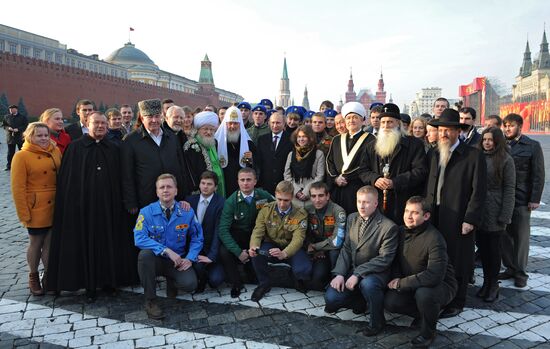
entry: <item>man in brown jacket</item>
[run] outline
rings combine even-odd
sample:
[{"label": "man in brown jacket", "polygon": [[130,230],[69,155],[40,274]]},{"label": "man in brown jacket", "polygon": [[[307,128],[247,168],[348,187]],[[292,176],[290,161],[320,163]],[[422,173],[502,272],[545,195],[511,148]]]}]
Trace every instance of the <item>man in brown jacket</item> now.
[{"label": "man in brown jacket", "polygon": [[440,311],[453,299],[457,289],[457,283],[454,276],[454,270],[448,260],[446,243],[440,232],[428,221],[430,217],[430,207],[422,197],[414,196],[407,200],[403,219],[405,226],[400,227],[398,238],[399,242],[393,266],[392,279],[388,284],[389,291],[385,294],[385,307],[389,312],[404,314],[414,317],[411,327],[420,327],[420,334],[411,340],[411,344],[415,347],[428,347],[435,338],[437,321]]},{"label": "man in brown jacket", "polygon": [[259,284],[251,296],[251,300],[257,302],[271,289],[268,268],[268,262],[275,263],[286,263],[290,264],[296,283],[296,288],[300,291],[305,291],[304,281],[311,279],[312,263],[303,247],[307,225],[307,213],[304,209],[292,206],[292,199],[294,195],[293,183],[286,181],[280,181],[275,189],[276,202],[269,203],[262,208],[257,217],[255,226],[251,236],[249,253]]},{"label": "man in brown jacket", "polygon": [[[325,312],[332,313],[343,307],[353,307],[355,313],[359,313],[364,310],[365,299],[368,303],[370,310],[370,323],[362,333],[367,336],[373,336],[379,333],[384,329],[385,323],[383,307],[385,289],[390,276],[390,270],[397,246],[397,232],[398,228],[392,221],[385,217],[377,210],[378,202],[378,190],[371,186],[363,186],[357,192],[357,206],[358,212],[349,215],[346,226],[348,231],[336,265],[332,272],[335,276],[331,282],[325,294]],[[361,310],[360,304],[364,304]]]}]

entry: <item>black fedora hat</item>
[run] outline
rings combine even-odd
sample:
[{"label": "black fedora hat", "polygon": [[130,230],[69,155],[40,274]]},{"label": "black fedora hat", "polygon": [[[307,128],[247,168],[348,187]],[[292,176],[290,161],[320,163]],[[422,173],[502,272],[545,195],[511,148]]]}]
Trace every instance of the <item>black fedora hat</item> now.
[{"label": "black fedora hat", "polygon": [[460,119],[459,112],[454,109],[446,108],[442,113],[439,119],[434,119],[429,122],[428,121],[428,125],[435,127],[443,126],[444,127],[457,127],[465,129],[470,127],[470,125],[460,123]]},{"label": "black fedora hat", "polygon": [[401,120],[400,114],[400,110],[398,106],[392,103],[387,103],[382,106],[382,111],[380,115],[379,116],[380,118],[388,116],[396,119]]}]

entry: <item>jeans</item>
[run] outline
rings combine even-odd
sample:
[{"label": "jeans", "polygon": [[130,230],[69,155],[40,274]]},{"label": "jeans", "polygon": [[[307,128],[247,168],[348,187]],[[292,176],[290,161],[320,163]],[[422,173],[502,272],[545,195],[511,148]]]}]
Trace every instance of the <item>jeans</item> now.
[{"label": "jeans", "polygon": [[331,286],[328,287],[325,296],[326,307],[334,310],[344,307],[349,308],[358,302],[367,302],[370,310],[370,326],[374,328],[384,326],[385,322],[384,313],[384,293],[386,285],[382,277],[374,274],[370,274],[360,280],[359,284],[351,291],[345,288],[343,292],[339,292]]}]

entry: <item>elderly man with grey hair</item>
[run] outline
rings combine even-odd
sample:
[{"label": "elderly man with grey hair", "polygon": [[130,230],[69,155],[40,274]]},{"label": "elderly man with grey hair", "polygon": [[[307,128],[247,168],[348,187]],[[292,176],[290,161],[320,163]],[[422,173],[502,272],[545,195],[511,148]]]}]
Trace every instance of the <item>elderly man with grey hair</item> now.
[{"label": "elderly man with grey hair", "polygon": [[173,132],[176,136],[182,148],[187,140],[187,135],[183,131],[183,123],[186,115],[184,109],[179,106],[175,105],[168,108],[164,121],[162,125],[165,131],[169,131]]}]

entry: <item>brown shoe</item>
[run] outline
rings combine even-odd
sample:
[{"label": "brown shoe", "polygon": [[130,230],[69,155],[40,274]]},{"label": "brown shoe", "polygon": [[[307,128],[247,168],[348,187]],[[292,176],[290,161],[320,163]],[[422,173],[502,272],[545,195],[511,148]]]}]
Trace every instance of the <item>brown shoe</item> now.
[{"label": "brown shoe", "polygon": [[29,273],[29,288],[32,295],[36,296],[40,296],[44,295],[44,291],[41,286],[40,281],[39,274],[40,273],[37,272],[33,273]]},{"label": "brown shoe", "polygon": [[167,298],[176,298],[178,293],[178,289],[175,284],[174,280],[170,278],[166,278],[166,290]]},{"label": "brown shoe", "polygon": [[145,309],[147,313],[149,318],[154,319],[160,319],[164,318],[164,315],[162,310],[155,300],[147,300],[145,303]]}]

